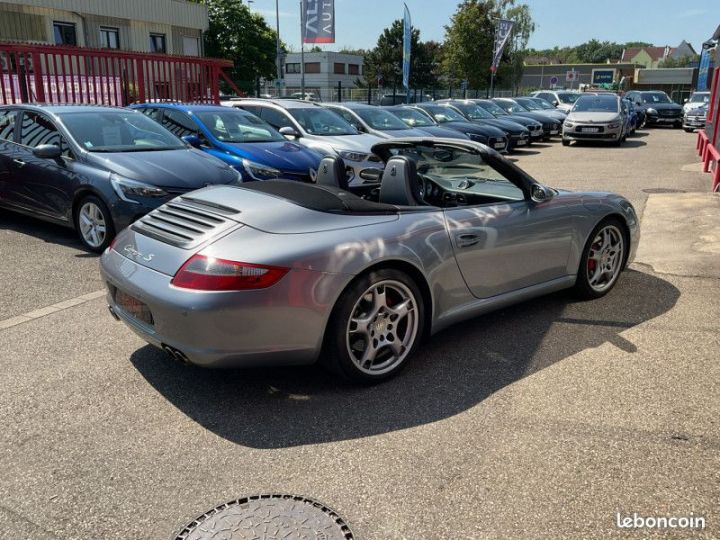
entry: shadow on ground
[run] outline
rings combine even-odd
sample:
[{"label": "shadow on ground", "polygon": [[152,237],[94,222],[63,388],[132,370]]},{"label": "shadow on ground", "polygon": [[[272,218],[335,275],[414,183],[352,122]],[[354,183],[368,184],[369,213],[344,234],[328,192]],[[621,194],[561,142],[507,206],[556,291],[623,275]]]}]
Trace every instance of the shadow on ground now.
[{"label": "shadow on ground", "polygon": [[217,371],[181,366],[157,349],[148,345],[136,351],[129,359],[152,386],[187,416],[218,435],[233,442],[254,448],[278,448],[351,439],[384,433],[434,422],[465,411],[507,385],[583,350],[609,342],[628,352],[636,352],[636,347],[618,334],[622,331],[665,313],[675,305],[680,293],[672,284],[646,273],[626,271],[614,291],[604,298],[590,302],[577,302],[567,293],[558,293],[459,324],[436,335],[419,352],[404,372],[391,381],[371,387],[355,387],[342,383],[317,366],[281,369]]},{"label": "shadow on ground", "polygon": [[47,243],[51,243],[76,249],[83,253],[75,255],[80,257],[89,256],[96,256],[98,255],[85,249],[77,234],[73,229],[0,208],[0,230],[11,230],[25,235],[30,236]]}]

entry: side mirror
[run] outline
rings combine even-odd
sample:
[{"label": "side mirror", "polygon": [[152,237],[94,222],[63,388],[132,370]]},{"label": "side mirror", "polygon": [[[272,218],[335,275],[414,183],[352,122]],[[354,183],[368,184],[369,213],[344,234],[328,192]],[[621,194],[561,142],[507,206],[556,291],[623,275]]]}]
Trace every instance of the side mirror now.
[{"label": "side mirror", "polygon": [[552,102],[553,106],[557,107],[559,104],[560,103],[556,100],[553,100]]},{"label": "side mirror", "polygon": [[50,159],[55,160],[59,159],[62,155],[62,151],[60,147],[56,145],[43,144],[38,146],[33,149],[33,153],[36,157],[44,159]]},{"label": "side mirror", "polygon": [[688,98],[686,98],[682,101],[685,103],[687,103],[689,101]]},{"label": "side mirror", "polygon": [[191,146],[195,148],[200,148],[202,143],[202,142],[199,136],[195,135],[187,135],[182,137],[182,140]]},{"label": "side mirror", "polygon": [[295,129],[294,128],[289,126],[285,126],[280,128],[279,131],[280,134],[286,137],[297,138],[301,136],[299,132]]},{"label": "side mirror", "polygon": [[531,199],[537,203],[541,203],[546,201],[552,198],[552,193],[550,189],[543,185],[539,184],[533,184],[531,191]]}]

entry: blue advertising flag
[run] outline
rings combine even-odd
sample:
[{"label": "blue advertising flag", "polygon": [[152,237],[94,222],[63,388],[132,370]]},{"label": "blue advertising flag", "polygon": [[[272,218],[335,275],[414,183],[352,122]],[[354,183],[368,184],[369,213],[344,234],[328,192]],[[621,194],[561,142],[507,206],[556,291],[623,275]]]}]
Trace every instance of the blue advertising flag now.
[{"label": "blue advertising flag", "polygon": [[412,26],[410,13],[406,4],[404,4],[403,36],[403,85],[409,93],[410,64],[411,58],[411,38]]},{"label": "blue advertising flag", "polygon": [[496,28],[492,62],[490,70],[494,73],[497,69],[504,49],[510,37],[514,25],[514,21],[501,19],[497,23]]},{"label": "blue advertising flag", "polygon": [[699,63],[698,77],[697,84],[697,90],[704,91],[708,89],[708,77],[710,62],[710,49],[703,49],[701,55]]}]

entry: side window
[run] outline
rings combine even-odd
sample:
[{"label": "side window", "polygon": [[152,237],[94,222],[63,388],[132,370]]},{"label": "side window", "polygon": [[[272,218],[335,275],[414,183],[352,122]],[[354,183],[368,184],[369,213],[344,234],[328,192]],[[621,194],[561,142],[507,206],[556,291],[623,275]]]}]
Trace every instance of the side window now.
[{"label": "side window", "polygon": [[30,147],[36,147],[40,145],[48,144],[61,146],[61,137],[55,125],[46,117],[40,114],[33,112],[25,112],[22,119],[21,134],[21,144]]},{"label": "side window", "polygon": [[185,113],[173,110],[166,109],[163,116],[162,125],[178,137],[181,137],[189,135],[196,135],[199,131],[198,127],[192,119]]},{"label": "side window", "polygon": [[143,108],[139,110],[143,114],[153,119],[153,120],[160,121],[161,115],[161,110],[157,108]]},{"label": "side window", "polygon": [[0,139],[14,142],[15,123],[18,111],[7,109],[0,111]]},{"label": "side window", "polygon": [[293,127],[293,125],[287,116],[283,113],[270,108],[263,107],[261,111],[261,118],[277,129],[284,127]]},{"label": "side window", "polygon": [[329,108],[334,112],[340,115],[340,116],[354,127],[360,131],[365,131],[355,117],[349,112],[341,109]]}]

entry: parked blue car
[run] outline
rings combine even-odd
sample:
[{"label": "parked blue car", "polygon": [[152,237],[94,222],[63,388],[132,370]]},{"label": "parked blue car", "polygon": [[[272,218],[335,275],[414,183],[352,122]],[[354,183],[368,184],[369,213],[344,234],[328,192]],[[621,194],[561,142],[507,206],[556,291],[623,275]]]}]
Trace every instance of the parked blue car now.
[{"label": "parked blue car", "polygon": [[149,103],[131,106],[158,122],[167,129],[190,144],[226,162],[242,173],[244,181],[265,180],[280,178],[308,182],[313,182],[322,156],[314,150],[288,140],[269,124],[251,113],[239,109],[213,105],[166,103]]}]

